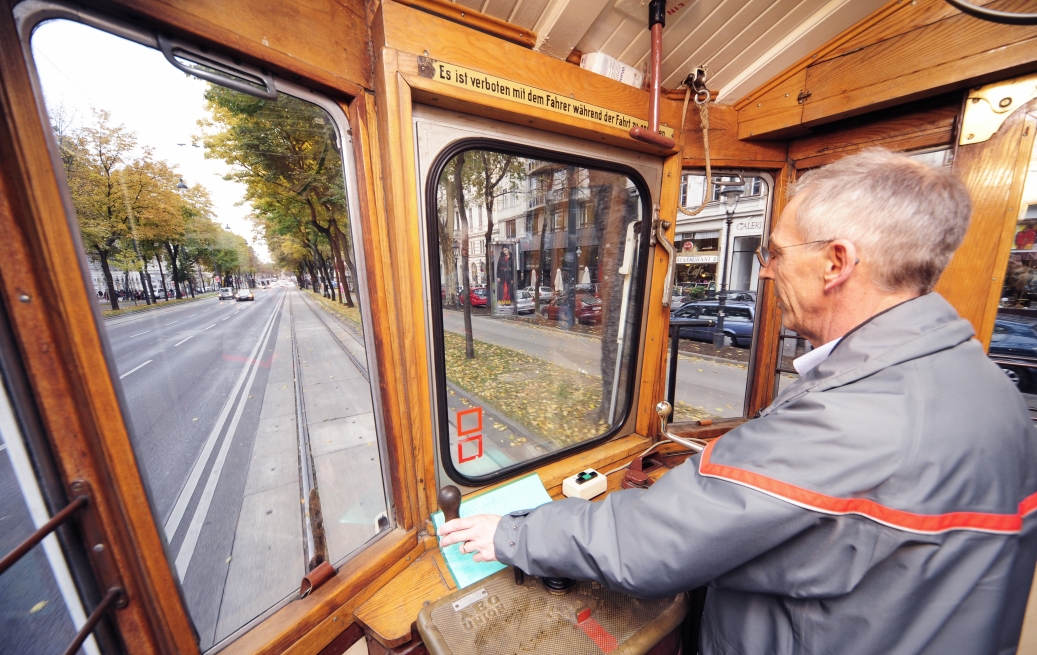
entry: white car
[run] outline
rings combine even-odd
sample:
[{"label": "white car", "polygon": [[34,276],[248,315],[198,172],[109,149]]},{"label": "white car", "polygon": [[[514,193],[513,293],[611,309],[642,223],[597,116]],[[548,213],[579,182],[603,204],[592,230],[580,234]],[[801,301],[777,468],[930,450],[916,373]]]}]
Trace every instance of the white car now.
[{"label": "white car", "polygon": [[251,290],[247,288],[243,288],[239,290],[235,296],[235,301],[254,301],[254,296]]}]

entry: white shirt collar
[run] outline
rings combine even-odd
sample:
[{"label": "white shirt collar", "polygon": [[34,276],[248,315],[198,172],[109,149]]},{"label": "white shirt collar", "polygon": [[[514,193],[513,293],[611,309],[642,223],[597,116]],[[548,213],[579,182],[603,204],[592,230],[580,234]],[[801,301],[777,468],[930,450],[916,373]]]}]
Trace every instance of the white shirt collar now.
[{"label": "white shirt collar", "polygon": [[841,340],[841,338],[837,338],[825,344],[806,353],[792,362],[794,368],[800,376],[806,375],[810,371],[816,367],[828,357],[831,352]]}]

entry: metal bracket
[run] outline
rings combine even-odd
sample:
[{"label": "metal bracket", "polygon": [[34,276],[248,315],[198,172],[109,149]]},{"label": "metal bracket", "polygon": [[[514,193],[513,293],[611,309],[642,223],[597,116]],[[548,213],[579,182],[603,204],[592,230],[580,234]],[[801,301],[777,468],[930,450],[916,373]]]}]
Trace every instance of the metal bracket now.
[{"label": "metal bracket", "polygon": [[959,145],[968,145],[983,142],[991,138],[1012,113],[1037,96],[1037,75],[1032,74],[998,82],[970,90],[965,107],[959,139]]},{"label": "metal bracket", "polygon": [[812,93],[805,89],[801,90],[797,97],[797,103],[801,105],[810,97],[811,97]]},{"label": "metal bracket", "polygon": [[676,252],[674,247],[668,240],[665,233],[671,225],[670,221],[654,218],[652,226],[652,231],[650,241],[650,245],[654,246],[661,244],[667,253],[669,258],[662,299],[662,306],[669,307],[672,301],[673,285],[673,280],[675,271],[676,257]]},{"label": "metal bracket", "polygon": [[76,517],[87,552],[101,589],[108,590],[118,589],[119,593],[112,602],[117,609],[127,607],[128,600],[123,583],[97,513],[96,500],[89,483],[82,480],[76,480],[71,483],[69,488],[71,497],[86,496],[88,499],[88,505],[85,511],[79,512]]}]

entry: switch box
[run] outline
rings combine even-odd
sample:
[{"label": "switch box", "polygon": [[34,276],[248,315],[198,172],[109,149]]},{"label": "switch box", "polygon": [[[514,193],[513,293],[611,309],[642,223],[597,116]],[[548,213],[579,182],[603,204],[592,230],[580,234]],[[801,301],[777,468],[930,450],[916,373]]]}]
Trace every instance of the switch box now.
[{"label": "switch box", "polygon": [[564,496],[586,499],[591,499],[605,492],[607,488],[607,480],[605,476],[593,469],[587,469],[563,480],[562,488],[562,492]]}]

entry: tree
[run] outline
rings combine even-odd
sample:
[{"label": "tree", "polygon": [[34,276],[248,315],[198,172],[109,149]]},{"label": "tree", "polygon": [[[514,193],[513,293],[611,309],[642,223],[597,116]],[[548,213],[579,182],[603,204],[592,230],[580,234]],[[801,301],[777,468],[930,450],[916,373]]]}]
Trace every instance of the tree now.
[{"label": "tree", "polygon": [[464,190],[464,167],[466,160],[466,153],[463,151],[455,156],[454,184],[455,199],[459,215],[461,230],[460,245],[462,264],[462,300],[464,319],[465,345],[465,359],[475,359],[471,311],[471,291],[469,269],[469,227]]},{"label": "tree", "polygon": [[[482,202],[487,218],[486,230],[484,234],[485,247],[484,252],[487,281],[488,295],[491,312],[496,314],[496,285],[489,282],[494,276],[492,244],[494,227],[494,208],[497,198],[515,190],[517,180],[523,173],[523,160],[510,155],[483,150],[478,150],[472,160],[471,172],[467,180],[472,189],[471,193]],[[518,308],[513,304],[513,310]]]}]

